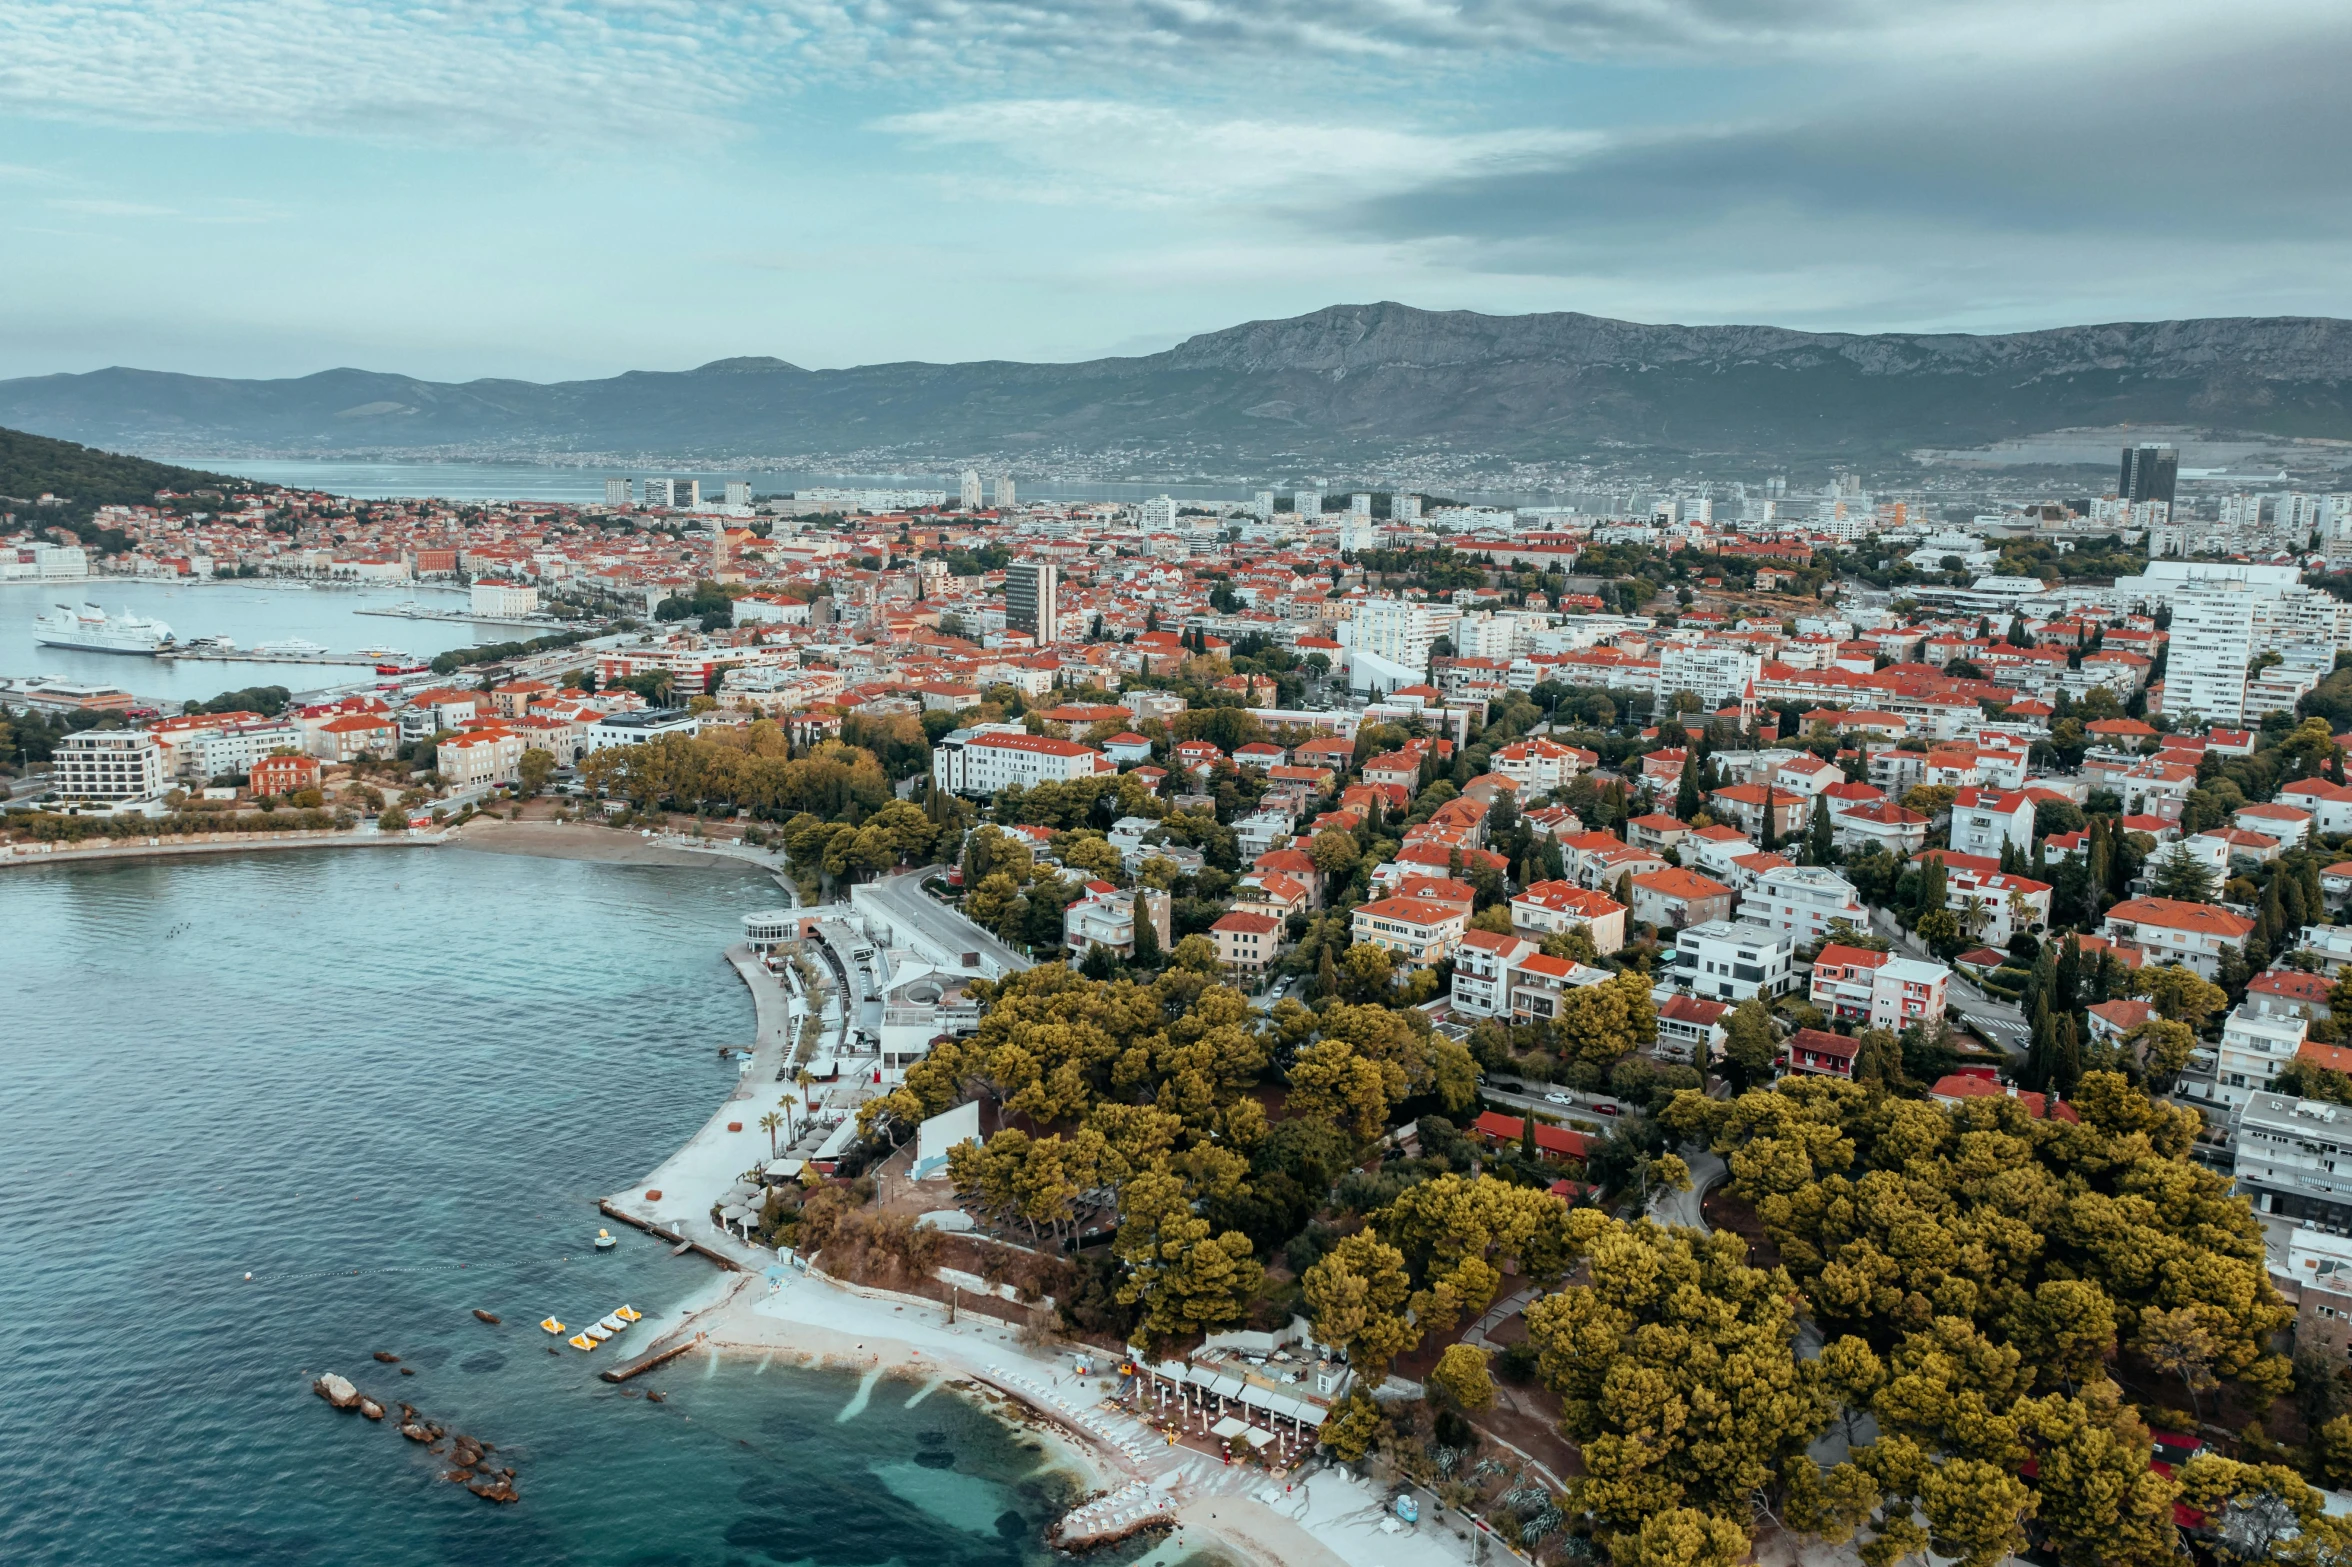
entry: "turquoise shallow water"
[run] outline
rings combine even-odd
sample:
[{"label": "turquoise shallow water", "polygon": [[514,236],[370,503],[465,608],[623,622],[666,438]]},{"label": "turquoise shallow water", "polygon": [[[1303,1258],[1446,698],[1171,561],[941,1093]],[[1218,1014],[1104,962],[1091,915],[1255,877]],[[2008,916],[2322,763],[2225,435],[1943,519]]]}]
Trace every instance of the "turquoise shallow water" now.
[{"label": "turquoise shallow water", "polygon": [[[905,1408],[911,1388],[887,1383],[845,1424],[854,1378],[692,1357],[648,1380],[671,1396],[655,1406],[594,1379],[603,1355],[547,1354],[540,1316],[582,1323],[627,1300],[650,1315],[707,1281],[709,1268],[625,1229],[616,1252],[593,1254],[594,1198],[647,1171],[713,1109],[733,1078],[714,1050],[751,1037],[750,999],[718,956],[744,910],[773,903],[773,884],[751,873],[607,866],[443,850],[294,853],[38,869],[0,875],[0,1337],[0,1560],[17,1567],[77,1564],[867,1564],[1021,1567],[1045,1560],[1037,1535],[1067,1484],[1004,1427],[947,1394]],[[328,1368],[491,1443],[517,1465],[521,1503],[497,1508],[436,1479],[439,1464],[390,1428],[335,1413],[307,1389]],[[401,1355],[414,1377],[370,1359],[378,1348]]]}]

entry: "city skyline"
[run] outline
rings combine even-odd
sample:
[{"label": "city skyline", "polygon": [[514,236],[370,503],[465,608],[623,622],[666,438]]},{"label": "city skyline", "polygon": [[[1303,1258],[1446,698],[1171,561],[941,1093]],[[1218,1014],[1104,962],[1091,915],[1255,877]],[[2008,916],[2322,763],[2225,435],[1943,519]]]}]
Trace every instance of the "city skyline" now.
[{"label": "city skyline", "polygon": [[1884,17],[1835,3],[1412,7],[1201,6],[1177,20],[1137,6],[1057,4],[1010,12],[809,6],[719,15],[582,6],[393,16],[316,3],[288,27],[281,9],[217,0],[158,13],[100,1],[0,16],[0,181],[14,212],[0,245],[17,307],[0,314],[0,376],[128,364],[224,375],[296,375],[344,363],[450,378],[590,376],[764,352],[818,368],[910,358],[1067,360],[1161,349],[1194,332],[1361,299],[1499,312],[1570,309],[1629,319],[1836,329],[1996,331],[2115,319],[2347,311],[2333,258],[2343,175],[2322,157],[2345,113],[2329,91],[2352,18],[2296,0],[2241,7],[2219,44],[2187,6],[2081,6],[2062,19],[2004,3],[1931,5]]}]

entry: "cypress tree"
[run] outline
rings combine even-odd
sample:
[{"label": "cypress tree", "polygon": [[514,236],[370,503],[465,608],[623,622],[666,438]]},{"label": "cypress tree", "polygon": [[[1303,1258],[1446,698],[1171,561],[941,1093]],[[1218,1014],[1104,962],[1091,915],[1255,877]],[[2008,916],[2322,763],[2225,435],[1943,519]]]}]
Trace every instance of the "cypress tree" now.
[{"label": "cypress tree", "polygon": [[1532,1110],[1523,1115],[1520,1150],[1523,1156],[1532,1162],[1540,1157],[1535,1134],[1535,1120]]},{"label": "cypress tree", "polygon": [[2110,841],[2107,818],[2100,816],[2091,818],[2086,852],[2090,894],[2090,914],[2095,919],[2102,913],[2111,874],[2112,845]]},{"label": "cypress tree", "polygon": [[2283,872],[2272,876],[2266,887],[2259,905],[2254,934],[2269,949],[2275,949],[2285,921],[2281,883],[2287,879]]},{"label": "cypress tree", "polygon": [[1808,832],[1807,863],[1816,866],[1828,866],[1833,862],[1834,854],[1829,810],[1825,799],[1817,798]]},{"label": "cypress tree", "polygon": [[2070,934],[2063,944],[2053,969],[2053,981],[2051,993],[2053,1011],[2070,1016],[2080,1008],[2081,954],[2078,941]]},{"label": "cypress tree", "polygon": [[1138,968],[1157,969],[1161,960],[1161,948],[1157,931],[1140,890],[1134,901],[1133,936],[1133,961]]},{"label": "cypress tree", "polygon": [[2048,1091],[2070,1096],[2079,1080],[2082,1068],[2078,1032],[2072,1016],[2061,1016],[2055,1020],[2051,1047],[2046,1058],[2043,1087]]},{"label": "cypress tree", "polygon": [[1686,822],[1695,819],[1701,808],[1701,797],[1698,780],[1698,766],[1695,754],[1692,750],[1686,749],[1678,783],[1675,812],[1678,818]]},{"label": "cypress tree", "polygon": [[1769,778],[1765,784],[1759,847],[1762,852],[1771,853],[1775,851],[1778,841],[1774,816],[1774,792]]},{"label": "cypress tree", "polygon": [[1316,992],[1319,997],[1329,997],[1337,994],[1339,986],[1330,942],[1328,938],[1322,944],[1316,976]]}]

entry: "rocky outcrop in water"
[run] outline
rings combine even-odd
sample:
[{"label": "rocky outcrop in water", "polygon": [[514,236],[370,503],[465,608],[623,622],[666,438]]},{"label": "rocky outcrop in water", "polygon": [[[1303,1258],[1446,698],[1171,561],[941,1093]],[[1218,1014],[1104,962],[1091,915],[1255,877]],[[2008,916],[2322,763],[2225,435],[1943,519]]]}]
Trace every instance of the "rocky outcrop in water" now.
[{"label": "rocky outcrop in water", "polygon": [[314,1380],[312,1387],[315,1392],[339,1410],[355,1409],[362,1400],[358,1390],[349,1380],[336,1373],[326,1373]]}]

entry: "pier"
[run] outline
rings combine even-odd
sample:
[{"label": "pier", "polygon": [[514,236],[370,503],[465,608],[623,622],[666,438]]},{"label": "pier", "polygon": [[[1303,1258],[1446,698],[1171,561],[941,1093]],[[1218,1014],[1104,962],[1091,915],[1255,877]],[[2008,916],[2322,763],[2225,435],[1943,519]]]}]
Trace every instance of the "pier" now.
[{"label": "pier", "polygon": [[524,617],[499,616],[454,610],[433,610],[414,605],[398,605],[390,607],[365,607],[352,610],[356,614],[408,619],[534,629],[543,633],[579,628],[577,623],[544,616]]},{"label": "pier", "polygon": [[157,651],[153,656],[161,661],[206,661],[275,664],[361,666],[374,667],[381,655],[353,653],[296,653],[249,650],[191,650],[169,649]]}]

